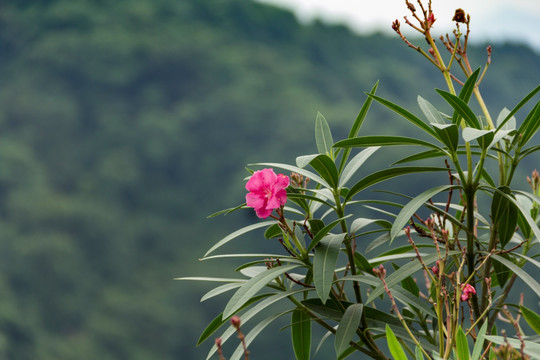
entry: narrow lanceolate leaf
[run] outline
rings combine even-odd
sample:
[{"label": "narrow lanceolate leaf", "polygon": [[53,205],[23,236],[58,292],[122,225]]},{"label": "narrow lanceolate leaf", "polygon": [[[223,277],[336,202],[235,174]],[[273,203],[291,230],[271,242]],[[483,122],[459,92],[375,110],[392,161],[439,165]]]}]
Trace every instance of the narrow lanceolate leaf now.
[{"label": "narrow lanceolate leaf", "polygon": [[[348,137],[350,139],[357,136],[359,131],[363,124],[372,102],[374,100],[368,96],[364,102],[364,104],[360,110],[352,127]],[[346,164],[349,159],[349,154],[351,153],[351,149],[345,149],[341,158],[341,162],[339,165],[339,173],[341,173]],[[370,94],[375,94],[379,85],[378,81],[371,90]]]},{"label": "narrow lanceolate leaf", "polygon": [[280,163],[256,163],[254,164],[248,164],[250,165],[265,166],[278,168],[286,170],[297,173],[306,177],[315,182],[319,183],[325,187],[329,187],[328,183],[319,176],[312,172],[296,166]]},{"label": "narrow lanceolate leaf", "polygon": [[310,252],[337,224],[347,218],[351,216],[353,214],[350,214],[342,218],[337,219],[325,226],[317,232],[307,249],[308,252]]},{"label": "narrow lanceolate leaf", "polygon": [[[303,289],[295,289],[297,290],[279,292],[273,295],[267,297],[244,312],[241,316],[242,325],[246,324],[254,317],[270,306],[279,301],[289,296],[297,294],[306,291]],[[237,333],[234,327],[230,326],[219,336],[221,339],[223,344],[232,336]],[[214,345],[207,355],[206,360],[209,360],[215,353],[217,349]]]},{"label": "narrow lanceolate leaf", "polygon": [[[265,319],[260,322],[255,326],[253,328],[245,337],[245,341],[246,347],[249,347],[250,345],[263,330],[271,323],[280,317],[288,313],[288,310],[280,313],[273,315]],[[245,358],[244,350],[242,344],[239,344],[234,352],[228,360],[240,360]]]},{"label": "narrow lanceolate leaf", "polygon": [[418,346],[416,346],[415,349],[415,359],[418,360],[424,360],[424,356],[420,347]]},{"label": "narrow lanceolate leaf", "polygon": [[435,167],[409,166],[411,167],[398,167],[381,170],[371,174],[365,177],[352,186],[347,195],[345,199],[345,202],[349,201],[351,198],[359,192],[371,186],[392,178],[404,175],[415,173],[429,172],[444,171],[448,171],[448,168]]},{"label": "narrow lanceolate leaf", "polygon": [[418,139],[408,137],[396,136],[374,135],[372,136],[357,137],[355,138],[342,140],[337,142],[334,146],[340,148],[358,147],[381,146],[391,146],[412,145],[416,145],[423,146],[439,150],[442,149],[436,145],[426,141]]},{"label": "narrow lanceolate leaf", "polygon": [[[391,289],[396,285],[400,284],[402,280],[422,269],[422,266],[418,260],[416,259],[410,262],[409,262],[401,267],[400,270],[393,273],[389,276],[386,279],[387,286]],[[378,297],[385,292],[384,285],[379,281],[380,285],[377,286],[370,294],[368,298],[364,304],[368,304],[375,300]],[[438,258],[438,254],[434,253],[423,257],[423,261],[426,266],[428,266],[435,262]],[[453,250],[448,252],[448,255],[451,256],[461,252]]]},{"label": "narrow lanceolate leaf", "polygon": [[341,175],[340,182],[340,187],[344,186],[369,157],[375,153],[380,147],[379,145],[374,147],[369,147],[363,150],[350,160],[350,161],[345,167]]},{"label": "narrow lanceolate leaf", "polygon": [[310,360],[311,338],[311,319],[307,313],[301,309],[296,308],[292,313],[291,326],[291,334],[294,352],[297,360]]},{"label": "narrow lanceolate leaf", "polygon": [[386,333],[387,341],[391,355],[394,360],[407,360],[407,357],[403,348],[399,342],[398,341],[394,333],[388,324],[386,324]]},{"label": "narrow lanceolate leaf", "polygon": [[477,70],[470,75],[461,90],[459,94],[459,98],[463,100],[466,103],[468,103],[472,95],[474,88],[476,85],[476,81],[478,77],[480,72],[480,68],[477,69]]},{"label": "narrow lanceolate leaf", "polygon": [[288,265],[286,266],[281,266],[272,268],[252,278],[240,287],[231,298],[227,304],[223,313],[225,318],[231,315],[259,291],[267,285],[271,281],[277,277],[300,266],[301,265]]},{"label": "narrow lanceolate leaf", "polygon": [[487,330],[487,321],[485,321],[478,334],[475,343],[471,357],[471,360],[480,360],[480,358],[483,352],[483,345],[485,338],[485,337]]},{"label": "narrow lanceolate leaf", "polygon": [[347,307],[347,308],[340,322],[336,332],[335,339],[335,345],[336,355],[338,356],[348,348],[350,342],[353,338],[360,323],[362,315],[363,308],[363,304],[354,304]]},{"label": "narrow lanceolate leaf", "polygon": [[440,112],[434,107],[431,103],[420,96],[418,96],[417,99],[418,104],[425,116],[428,121],[428,123],[433,123],[442,125],[446,125],[447,123]]},{"label": "narrow lanceolate leaf", "polygon": [[438,93],[452,106],[456,113],[464,119],[468,126],[477,129],[481,129],[482,127],[479,122],[474,113],[466,103],[461,99],[457,96],[445,91],[437,90]]},{"label": "narrow lanceolate leaf", "polygon": [[316,170],[319,175],[329,184],[336,189],[338,181],[338,172],[333,160],[326,154],[317,154],[315,155],[309,155],[298,157],[296,160],[298,166],[303,167],[309,164],[312,168]]},{"label": "narrow lanceolate leaf", "polygon": [[468,348],[468,344],[467,339],[461,327],[462,326],[459,326],[457,331],[456,344],[457,354],[458,360],[470,360],[470,356]]},{"label": "narrow lanceolate leaf", "polygon": [[[513,236],[517,225],[518,217],[518,208],[507,198],[513,196],[509,187],[506,186],[498,188],[499,191],[495,192],[493,196],[491,211],[492,220],[499,234],[499,240],[503,249]],[[501,192],[507,194],[508,197],[501,195]]]},{"label": "narrow lanceolate leaf", "polygon": [[437,194],[449,190],[455,186],[449,185],[441,185],[443,186],[438,186],[425,191],[411,200],[400,212],[395,220],[390,233],[391,241],[394,239],[408,222],[409,220],[422,205],[431,198]]},{"label": "narrow lanceolate leaf", "polygon": [[209,249],[204,256],[205,257],[220,247],[232,240],[246,233],[275,223],[275,221],[263,221],[265,222],[258,223],[244,227],[232,233],[221,240]]},{"label": "narrow lanceolate leaf", "polygon": [[492,258],[498,261],[504,265],[513,272],[539,296],[540,296],[540,285],[532,276],[516,265],[512,262],[499,255],[492,255]]},{"label": "narrow lanceolate leaf", "polygon": [[540,85],[534,89],[517,104],[506,116],[499,125],[499,122],[498,125],[498,129],[502,128],[507,121],[510,121],[510,118],[513,117],[516,112],[520,109],[532,98],[539,92],[540,92]]},{"label": "narrow lanceolate leaf", "polygon": [[320,154],[326,154],[331,157],[333,157],[332,152],[333,141],[329,125],[323,115],[319,111],[316,116],[315,131],[315,135],[317,148]]},{"label": "narrow lanceolate leaf", "polygon": [[[483,186],[479,188],[484,189],[491,192],[496,191],[501,195],[505,197],[518,208],[520,215],[522,218],[530,228],[536,238],[536,241],[540,242],[540,229],[536,223],[532,218],[530,213],[530,209],[522,204],[513,197],[497,189],[494,189],[490,187],[485,187]],[[528,196],[528,193],[518,192],[521,194]]]},{"label": "narrow lanceolate leaf", "polygon": [[474,138],[478,143],[482,149],[487,150],[493,142],[495,134],[494,130],[481,130],[470,128],[465,128],[463,131],[463,137],[466,142],[471,142]]},{"label": "narrow lanceolate leaf", "polygon": [[444,145],[449,149],[452,153],[457,151],[459,142],[459,135],[458,128],[456,124],[446,124],[442,125],[438,124],[431,124],[439,136]]},{"label": "narrow lanceolate leaf", "polygon": [[313,277],[317,293],[322,302],[325,303],[329,296],[333,281],[333,278],[341,244],[344,238],[345,234],[328,234],[321,240],[315,249],[315,253],[313,263]]},{"label": "narrow lanceolate leaf", "polygon": [[370,94],[367,95],[373,98],[373,99],[397,113],[423,130],[437,139],[437,136],[434,131],[430,126],[414,115],[405,109],[389,101],[377,96]]},{"label": "narrow lanceolate leaf", "polygon": [[538,130],[540,126],[540,100],[527,116],[517,131],[521,136],[516,136],[520,147],[523,147],[534,135]]},{"label": "narrow lanceolate leaf", "polygon": [[[503,345],[509,344],[516,349],[520,349],[522,344],[519,339],[508,338],[505,336],[486,336],[486,339],[496,344]],[[526,341],[523,341],[524,345],[524,353],[530,357],[535,360],[540,360],[540,345],[536,342],[524,340]]]},{"label": "narrow lanceolate leaf", "polygon": [[533,311],[523,306],[520,306],[520,309],[521,313],[530,327],[539,335],[540,335],[540,315],[539,315]]}]

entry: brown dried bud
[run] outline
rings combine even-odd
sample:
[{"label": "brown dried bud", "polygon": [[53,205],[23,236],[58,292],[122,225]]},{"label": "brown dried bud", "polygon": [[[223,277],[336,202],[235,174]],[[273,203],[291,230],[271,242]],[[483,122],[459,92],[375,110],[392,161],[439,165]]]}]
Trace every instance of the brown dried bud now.
[{"label": "brown dried bud", "polygon": [[467,22],[466,18],[466,14],[464,10],[460,8],[459,8],[455,10],[455,14],[451,21],[453,21],[461,23],[465,23]]},{"label": "brown dried bud", "polygon": [[407,1],[406,0],[406,4],[409,10],[414,13],[416,10],[413,4]]}]

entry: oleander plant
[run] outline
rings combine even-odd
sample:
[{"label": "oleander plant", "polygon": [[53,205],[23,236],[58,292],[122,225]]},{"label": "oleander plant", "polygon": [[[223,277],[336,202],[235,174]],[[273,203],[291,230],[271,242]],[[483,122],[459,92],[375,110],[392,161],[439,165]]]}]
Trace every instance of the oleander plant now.
[{"label": "oleander plant", "polygon": [[[528,297],[539,303],[540,285],[535,274],[540,274],[539,241],[540,174],[534,169],[519,170],[521,161],[540,150],[532,141],[540,126],[540,85],[525,95],[521,101],[493,115],[483,100],[480,85],[491,62],[491,47],[487,48],[487,62],[474,70],[467,54],[470,17],[462,8],[455,11],[455,32],[435,39],[431,32],[436,19],[431,3],[414,2],[404,1],[410,16],[403,17],[405,25],[420,33],[427,43],[427,50],[413,43],[402,34],[398,19],[391,26],[403,41],[440,70],[448,88],[436,91],[446,105],[444,113],[422,97],[418,97],[419,115],[377,95],[377,83],[370,91],[346,139],[335,141],[324,115],[318,114],[315,123],[315,141],[319,153],[296,157],[296,164],[260,163],[249,166],[245,203],[213,215],[223,215],[238,211],[254,211],[259,221],[236,231],[220,240],[208,250],[203,259],[235,258],[239,261],[237,278],[186,277],[181,280],[214,281],[220,284],[203,296],[203,300],[228,293],[230,297],[224,309],[202,333],[199,342],[216,339],[208,355],[226,359],[250,359],[249,344],[274,320],[284,317],[290,318],[291,345],[297,360],[310,359],[326,341],[333,339],[336,359],[344,359],[355,354],[361,359],[540,359],[540,315],[525,305],[514,284],[526,286]],[[375,102],[396,113],[413,128],[418,137],[362,134],[362,125],[369,120],[368,111]],[[272,240],[275,250],[272,254],[217,253],[222,246],[248,233],[253,237]],[[374,162],[384,149],[407,146],[407,152],[393,151],[394,163],[373,172],[366,171],[365,161]],[[422,193],[403,194],[391,179],[413,179],[426,178]],[[528,173],[529,192],[513,187],[514,174]],[[222,345],[233,337],[241,339],[233,354],[224,354]],[[370,191],[375,187],[386,198],[370,201]],[[263,315],[244,336],[241,327]],[[377,217],[360,217],[356,213],[367,208]],[[316,339],[312,327],[321,327],[326,334]],[[272,304],[282,303],[279,311],[273,313]],[[375,249],[379,250],[377,257],[368,256]]]}]

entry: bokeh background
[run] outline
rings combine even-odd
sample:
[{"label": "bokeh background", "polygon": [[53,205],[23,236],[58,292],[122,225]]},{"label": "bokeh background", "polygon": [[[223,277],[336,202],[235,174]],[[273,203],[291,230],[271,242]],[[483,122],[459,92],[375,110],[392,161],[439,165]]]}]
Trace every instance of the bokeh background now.
[{"label": "bokeh background", "polygon": [[[300,21],[292,12],[272,5],[243,0],[149,0],[87,1],[55,0],[13,1],[0,3],[0,359],[110,359],[205,359],[212,340],[196,349],[195,342],[207,323],[221,311],[227,298],[221,297],[200,304],[199,300],[212,284],[173,281],[174,277],[233,274],[233,263],[197,261],[211,245],[241,225],[256,220],[250,211],[207,220],[208,214],[243,203],[245,164],[262,161],[291,162],[298,155],[314,153],[313,128],[316,111],[322,112],[330,123],[336,139],[344,138],[365,98],[364,93],[380,80],[379,94],[417,112],[416,95],[441,105],[433,89],[445,86],[438,72],[390,33],[374,31],[361,35],[344,26],[315,19]],[[482,86],[488,104],[496,114],[503,106],[512,107],[540,82],[540,55],[522,37],[518,43],[494,37],[493,63]],[[266,331],[252,346],[253,359],[293,358],[286,331]],[[379,106],[374,105],[363,130],[366,134],[387,131],[414,135],[407,123]],[[273,248],[259,233],[238,241],[244,249]],[[485,44],[481,38],[469,50],[477,66],[485,64]],[[400,191],[416,194],[420,189],[402,183]],[[525,173],[515,179],[526,187]],[[272,328],[279,330],[286,322]]]}]

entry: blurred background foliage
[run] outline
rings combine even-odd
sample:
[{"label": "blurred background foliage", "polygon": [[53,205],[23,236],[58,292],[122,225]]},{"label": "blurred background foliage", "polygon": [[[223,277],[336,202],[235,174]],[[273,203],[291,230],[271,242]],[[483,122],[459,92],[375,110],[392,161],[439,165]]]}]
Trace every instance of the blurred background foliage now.
[{"label": "blurred background foliage", "polygon": [[[438,104],[433,87],[445,87],[437,71],[396,39],[377,34],[361,37],[340,26],[328,26],[318,22],[303,26],[287,11],[244,0],[154,0],[82,1],[54,0],[14,1],[0,3],[0,359],[204,359],[207,347],[195,348],[196,339],[208,321],[220,312],[225,299],[198,303],[208,286],[172,281],[179,276],[223,274],[223,262],[201,264],[197,260],[214,242],[254,217],[251,213],[205,220],[212,212],[244,202],[244,164],[261,161],[293,161],[296,155],[314,153],[313,128],[316,111],[321,111],[331,124],[336,140],[344,137],[365,98],[364,94],[379,80],[381,95],[415,110],[417,93]],[[494,47],[493,64],[482,87],[488,102],[497,112],[504,106],[511,107],[539,82],[540,56],[523,45],[499,44]],[[411,128],[383,108],[374,106],[365,126],[365,132],[409,133]],[[269,360],[278,340],[266,336],[252,346],[253,358]],[[485,45],[470,50],[479,65],[485,62]],[[269,246],[256,237],[242,243],[250,247]],[[291,351],[285,347],[282,358],[292,358]]]}]

